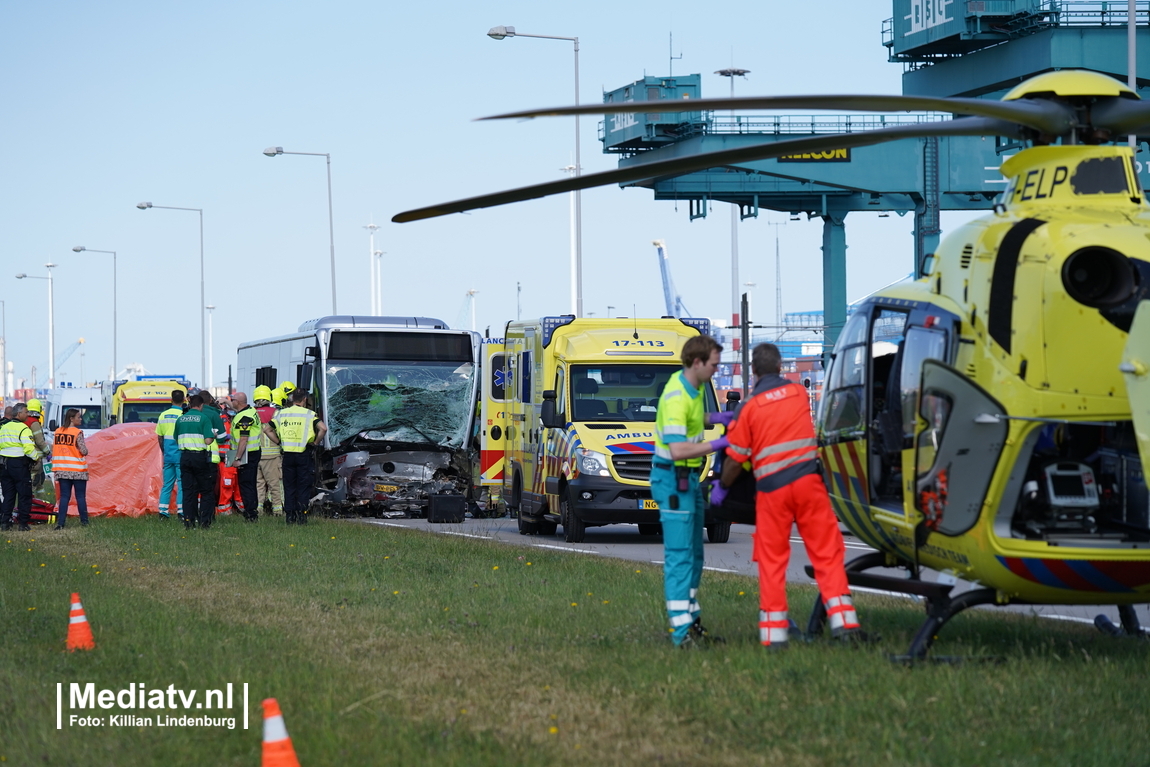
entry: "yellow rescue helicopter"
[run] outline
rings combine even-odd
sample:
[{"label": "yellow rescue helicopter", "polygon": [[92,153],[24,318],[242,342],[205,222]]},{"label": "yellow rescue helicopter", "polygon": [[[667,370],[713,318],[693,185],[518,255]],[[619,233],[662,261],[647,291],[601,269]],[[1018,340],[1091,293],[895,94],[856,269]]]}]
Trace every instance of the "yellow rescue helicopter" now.
[{"label": "yellow rescue helicopter", "polygon": [[[841,331],[827,370],[818,420],[824,475],[840,520],[877,551],[848,563],[851,583],[925,597],[929,616],[910,644],[909,658],[923,658],[946,621],[968,607],[983,604],[1117,605],[1122,625],[1112,633],[1143,634],[1132,605],[1150,601],[1150,301],[1150,211],[1137,178],[1132,149],[1107,142],[1150,132],[1150,105],[1122,83],[1089,70],[1064,70],[1033,77],[1000,100],[890,96],[749,97],[691,100],[691,110],[742,109],[930,110],[962,115],[949,120],[846,134],[787,140],[656,162],[488,195],[401,213],[392,220],[404,222],[612,183],[627,183],[804,152],[862,146],[904,138],[946,135],[1005,136],[1031,144],[1001,164],[1008,184],[993,212],[947,235],[917,280],[884,289],[858,304]],[[506,114],[497,118],[648,111],[647,103],[615,103]],[[924,567],[959,577],[977,586],[951,598],[952,586],[921,578]],[[908,578],[864,571],[892,566],[906,569]],[[824,617],[817,606],[807,631],[820,633]]]}]

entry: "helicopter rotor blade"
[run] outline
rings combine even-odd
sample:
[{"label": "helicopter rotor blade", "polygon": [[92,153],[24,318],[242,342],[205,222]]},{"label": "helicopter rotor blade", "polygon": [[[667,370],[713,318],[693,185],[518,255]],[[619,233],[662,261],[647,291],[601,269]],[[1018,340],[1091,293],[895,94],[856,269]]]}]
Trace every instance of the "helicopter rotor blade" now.
[{"label": "helicopter rotor blade", "polygon": [[1108,130],[1115,134],[1133,135],[1150,133],[1150,102],[1117,97],[1106,97],[1098,100],[1091,109],[1091,122],[1096,129]]},{"label": "helicopter rotor blade", "polygon": [[801,153],[866,146],[900,139],[939,136],[980,136],[995,135],[1019,137],[1020,128],[1016,123],[980,117],[966,117],[946,121],[898,126],[856,133],[830,135],[755,144],[750,146],[652,162],[484,195],[402,212],[392,218],[392,222],[403,223],[607,185],[618,184],[682,175],[693,172]]},{"label": "helicopter rotor blade", "polygon": [[955,97],[951,98],[889,95],[822,95],[816,96],[750,97],[668,100],[641,102],[618,102],[520,111],[479,118],[483,120],[602,114],[655,112],[665,114],[731,109],[803,109],[893,112],[910,111],[936,111],[1001,119],[1024,125],[1045,134],[1059,136],[1067,134],[1076,124],[1074,109],[1049,100],[1027,99],[1007,101]]}]

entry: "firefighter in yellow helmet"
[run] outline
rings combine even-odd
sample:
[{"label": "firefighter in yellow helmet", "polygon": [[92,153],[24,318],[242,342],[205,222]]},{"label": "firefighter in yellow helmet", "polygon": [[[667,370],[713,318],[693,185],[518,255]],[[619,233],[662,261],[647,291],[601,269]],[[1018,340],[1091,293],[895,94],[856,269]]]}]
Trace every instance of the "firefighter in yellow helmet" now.
[{"label": "firefighter in yellow helmet", "polygon": [[286,395],[282,388],[276,388],[270,391],[271,401],[276,408],[282,408],[286,401]]},{"label": "firefighter in yellow helmet", "polygon": [[[51,455],[43,432],[42,419],[43,408],[40,400],[33,398],[26,403],[28,411],[24,423],[30,428],[35,446],[43,455]],[[31,468],[31,479],[34,489],[42,486],[45,480],[44,464],[40,461],[35,461]]]},{"label": "firefighter in yellow helmet", "polygon": [[[271,441],[267,434],[260,431],[260,458],[256,485],[257,489],[257,509],[264,509],[265,502],[270,503],[272,516],[283,516],[283,507],[281,485],[282,474],[281,469],[281,449],[279,445]],[[254,405],[262,423],[268,424],[278,410],[272,405],[273,395],[272,390],[266,385],[256,386],[253,395]]]},{"label": "firefighter in yellow helmet", "polygon": [[293,391],[295,391],[297,387],[291,381],[285,380],[280,383],[279,388],[284,392],[285,396],[290,397]]}]

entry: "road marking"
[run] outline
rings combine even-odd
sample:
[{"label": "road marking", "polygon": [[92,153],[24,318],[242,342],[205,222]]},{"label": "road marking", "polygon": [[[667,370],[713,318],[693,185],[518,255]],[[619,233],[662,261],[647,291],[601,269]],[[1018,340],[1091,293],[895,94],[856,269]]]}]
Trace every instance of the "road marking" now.
[{"label": "road marking", "polygon": [[576,549],[562,546],[546,544],[528,544],[535,547],[574,553],[595,554],[599,554],[600,552],[593,550]]},{"label": "road marking", "polygon": [[1089,625],[1094,625],[1094,620],[1090,619],[1073,616],[1046,614],[1036,614],[1040,617],[1055,620],[1083,623]]},{"label": "road marking", "polygon": [[479,535],[447,530],[437,530],[441,534],[452,535],[462,537],[472,538],[486,540],[494,540],[490,535]]},{"label": "road marking", "polygon": [[741,571],[735,570],[715,567],[705,566],[704,565],[703,570],[707,570],[711,571],[729,573],[735,573],[737,574]]}]

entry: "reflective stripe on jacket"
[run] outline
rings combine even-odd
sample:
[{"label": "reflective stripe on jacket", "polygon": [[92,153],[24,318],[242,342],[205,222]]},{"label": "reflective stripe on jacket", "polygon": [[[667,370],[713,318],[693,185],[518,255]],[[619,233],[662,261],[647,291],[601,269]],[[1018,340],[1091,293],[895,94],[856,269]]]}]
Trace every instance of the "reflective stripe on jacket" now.
[{"label": "reflective stripe on jacket", "polygon": [[0,456],[7,457],[28,457],[35,460],[40,458],[44,455],[36,446],[31,429],[23,422],[12,420],[0,427]]},{"label": "reflective stripe on jacket", "polygon": [[52,453],[52,464],[54,472],[87,472],[87,467],[86,457],[81,454],[78,444],[78,436],[82,433],[80,429],[68,427],[57,429],[54,434],[54,441]]},{"label": "reflective stripe on jacket", "polygon": [[231,418],[232,430],[232,439],[236,445],[246,436],[248,441],[245,450],[249,452],[257,452],[261,450],[262,419],[256,409],[250,405],[238,412]]},{"label": "reflective stripe on jacket", "polygon": [[289,453],[299,453],[304,451],[309,443],[313,441],[315,436],[314,422],[317,417],[316,413],[301,406],[294,406],[278,411],[271,421],[279,437],[282,450]]},{"label": "reflective stripe on jacket", "polygon": [[817,443],[810,411],[809,395],[804,387],[777,376],[770,376],[759,382],[752,397],[741,406],[736,419],[728,434],[729,444],[727,455],[741,462],[751,460],[758,490],[762,492],[774,491],[804,476],[818,472]]}]

